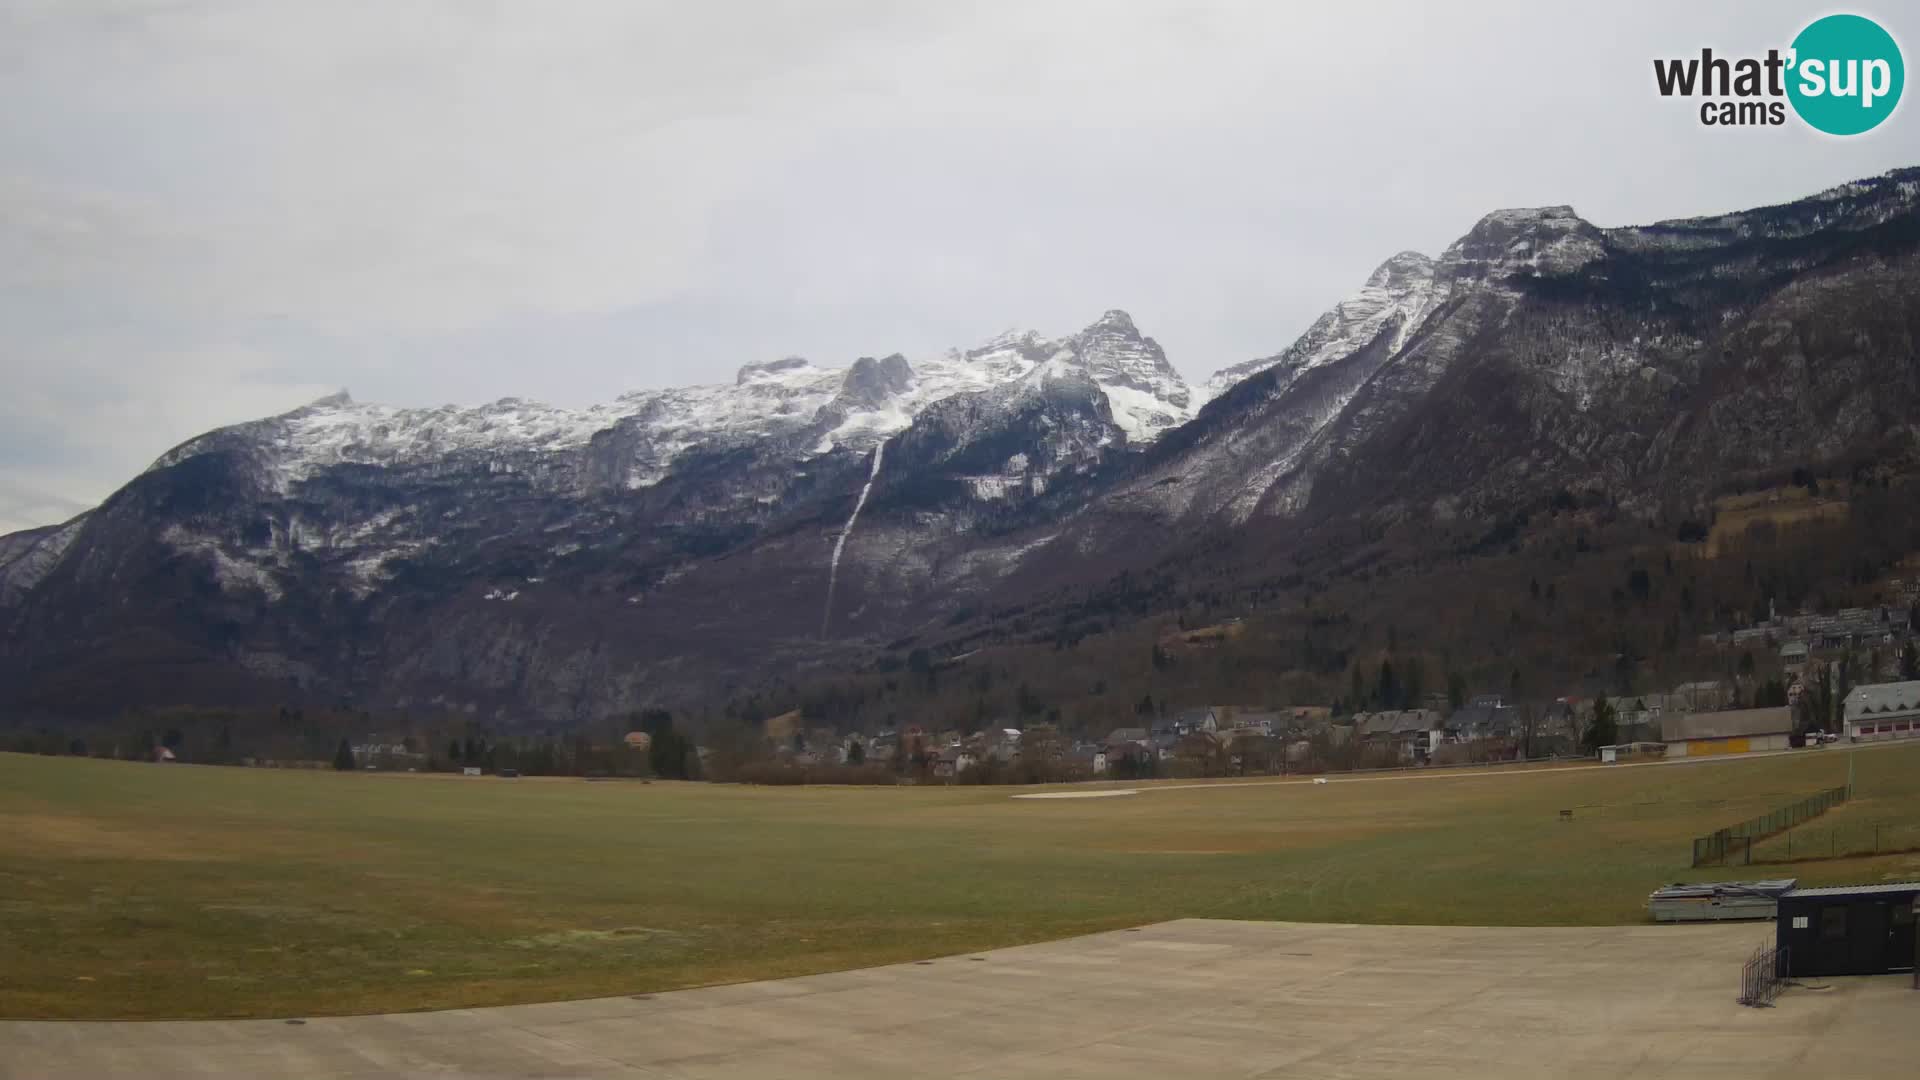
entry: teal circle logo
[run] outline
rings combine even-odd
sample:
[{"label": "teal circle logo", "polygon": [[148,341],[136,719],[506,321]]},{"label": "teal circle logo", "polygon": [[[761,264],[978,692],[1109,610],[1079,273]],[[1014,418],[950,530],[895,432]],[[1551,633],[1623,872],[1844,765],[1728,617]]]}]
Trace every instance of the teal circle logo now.
[{"label": "teal circle logo", "polygon": [[1893,112],[1899,101],[1905,80],[1902,54],[1892,36],[1874,21],[1858,15],[1838,14],[1820,18],[1803,29],[1792,43],[1793,59],[1786,94],[1799,117],[1818,131],[1837,136],[1857,135],[1875,128]]}]

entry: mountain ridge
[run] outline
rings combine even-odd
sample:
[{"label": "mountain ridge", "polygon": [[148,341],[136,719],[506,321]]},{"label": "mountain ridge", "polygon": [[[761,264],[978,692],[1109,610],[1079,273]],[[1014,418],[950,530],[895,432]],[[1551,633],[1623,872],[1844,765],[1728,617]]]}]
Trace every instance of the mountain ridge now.
[{"label": "mountain ridge", "polygon": [[[841,369],[790,358],[742,366],[731,383],[626,394],[610,405],[569,411],[511,398],[468,409],[393,409],[333,395],[284,414],[206,433],[171,450],[96,509],[63,524],[0,538],[0,667],[21,706],[56,709],[94,702],[327,699],[567,722],[862,658],[882,645],[1053,590],[1087,588],[1235,538],[1270,537],[1254,558],[1285,561],[1321,521],[1496,521],[1555,492],[1592,491],[1651,521],[1699,515],[1720,477],[1914,442],[1919,411],[1920,171],[1908,168],[1772,207],[1602,230],[1562,205],[1490,212],[1438,256],[1394,254],[1285,349],[1189,388],[1158,345],[1117,308],[1063,339],[1017,330],[934,358],[864,357]],[[105,686],[89,672],[131,656],[137,673]]]}]

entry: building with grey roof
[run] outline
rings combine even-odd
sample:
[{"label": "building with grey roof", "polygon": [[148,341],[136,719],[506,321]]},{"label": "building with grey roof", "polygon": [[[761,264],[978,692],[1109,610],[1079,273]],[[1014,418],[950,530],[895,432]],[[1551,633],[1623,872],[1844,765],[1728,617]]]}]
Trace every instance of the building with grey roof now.
[{"label": "building with grey roof", "polygon": [[1662,737],[1669,757],[1699,756],[1767,750],[1787,749],[1793,727],[1792,712],[1788,707],[1780,707],[1669,714],[1661,718]]},{"label": "building with grey roof", "polygon": [[1843,732],[1848,738],[1859,741],[1920,737],[1920,680],[1858,686],[1848,694],[1843,704]]}]

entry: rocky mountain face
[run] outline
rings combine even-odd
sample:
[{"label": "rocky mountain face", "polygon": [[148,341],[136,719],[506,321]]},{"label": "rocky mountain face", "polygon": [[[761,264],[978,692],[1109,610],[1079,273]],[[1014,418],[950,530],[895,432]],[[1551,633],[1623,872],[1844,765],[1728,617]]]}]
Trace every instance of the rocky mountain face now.
[{"label": "rocky mountain face", "polygon": [[1341,302],[1318,319],[1305,334],[1280,354],[1233,365],[1216,372],[1206,383],[1207,397],[1216,397],[1249,377],[1271,370],[1278,371],[1277,378],[1290,382],[1303,373],[1366,347],[1384,332],[1390,335],[1389,348],[1397,351],[1407,336],[1423,319],[1435,294],[1433,259],[1411,250],[1394,256],[1372,274],[1361,291]]},{"label": "rocky mountain face", "polygon": [[1161,440],[1108,502],[1131,513],[1240,523],[1257,514],[1485,515],[1559,489],[1604,489],[1631,506],[1701,500],[1720,477],[1820,460],[1915,435],[1916,360],[1920,171],[1910,170],[1828,191],[1800,202],[1718,217],[1602,231],[1561,207],[1491,213],[1430,265],[1412,255],[1397,256],[1373,275],[1367,289],[1323,317],[1301,341],[1221,393],[1192,422]]},{"label": "rocky mountain face", "polygon": [[[1086,475],[1191,417],[1191,394],[1158,345],[1114,310],[1081,332],[1059,340],[1014,331],[971,350],[910,361],[898,354],[830,370],[797,358],[744,366],[731,384],[637,393],[589,410],[565,410],[512,398],[476,408],[396,409],[334,396],[277,417],[216,430],[173,449],[99,508],[63,525],[0,538],[0,619],[8,632],[0,662],[31,707],[98,708],[120,701],[334,699],[391,706],[532,711],[558,722],[634,705],[666,691],[704,684],[710,671],[753,672],[766,648],[818,653],[822,631],[863,639],[880,621],[864,597],[885,580],[905,599],[925,589],[920,577],[963,578],[942,541],[972,560],[991,556],[962,539],[1068,478]],[[871,494],[888,509],[855,534],[853,508]],[[832,611],[827,592],[843,556],[854,567]],[[108,685],[93,677],[107,665],[133,669]],[[738,658],[700,665],[700,654]]]},{"label": "rocky mountain face", "polygon": [[0,537],[0,707],[15,712],[104,710],[131,703],[322,702],[467,712],[495,723],[561,724],[749,685],[775,674],[859,662],[883,644],[1053,586],[1148,566],[1171,550],[1241,530],[1342,517],[1488,519],[1559,489],[1605,491],[1631,512],[1695,504],[1727,475],[1913,445],[1920,411],[1920,170],[1904,170],[1773,208],[1630,228],[1598,229],[1564,206],[1490,213],[1436,259],[1402,252],[1282,352],[1224,370],[1194,392],[1122,311],[1058,341],[1021,331],[945,356],[864,358],[837,370],[796,358],[743,367],[731,384],[637,393],[591,410],[564,410],[512,399],[473,409],[395,409],[333,397],[284,415],[215,431],[175,448],[95,510],[62,525]]}]

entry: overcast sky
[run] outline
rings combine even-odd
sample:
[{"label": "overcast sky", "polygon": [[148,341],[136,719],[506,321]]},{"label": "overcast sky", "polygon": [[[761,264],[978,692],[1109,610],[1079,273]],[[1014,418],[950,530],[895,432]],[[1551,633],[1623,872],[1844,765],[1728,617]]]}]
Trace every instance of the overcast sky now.
[{"label": "overcast sky", "polygon": [[[1651,58],[1782,46],[1823,7],[1803,4],[1539,6],[1089,2],[637,2],[0,0],[0,531],[61,520],[105,496],[169,447],[208,428],[289,409],[337,388],[396,405],[472,404],[510,395],[581,405],[637,388],[729,379],[740,364],[797,353],[836,366],[863,354],[930,354],[1019,325],[1061,335],[1124,307],[1189,378],[1282,348],[1387,257],[1408,247],[1435,255],[1490,208],[1565,203],[1603,227],[1773,203],[1920,160],[1913,102],[1870,136],[1832,140],[1799,128],[1713,130],[1652,90]],[[1865,7],[1905,41],[1920,40],[1920,21]]]}]

